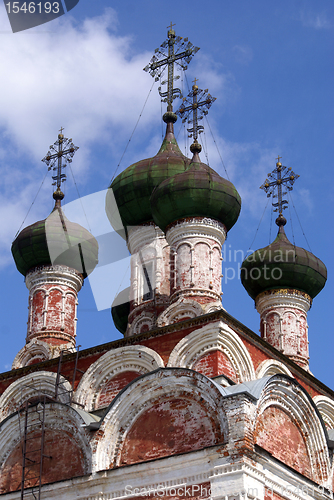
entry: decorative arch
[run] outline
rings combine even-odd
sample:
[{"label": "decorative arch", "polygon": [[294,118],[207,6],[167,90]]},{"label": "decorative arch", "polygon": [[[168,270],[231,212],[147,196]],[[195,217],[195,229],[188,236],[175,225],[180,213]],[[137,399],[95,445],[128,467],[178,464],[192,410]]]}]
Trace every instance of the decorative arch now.
[{"label": "decorative arch", "polygon": [[50,359],[49,347],[48,343],[35,339],[27,343],[20,351],[19,351],[15,357],[12,365],[12,369],[17,369],[34,363],[35,360],[44,361]]},{"label": "decorative arch", "polygon": [[172,246],[171,249],[175,252],[177,253],[180,247],[183,246],[187,246],[191,249],[190,250],[194,248],[194,246],[191,241],[183,241],[183,240],[176,245],[177,246]]},{"label": "decorative arch", "polygon": [[[176,368],[160,368],[135,380],[114,399],[101,425],[100,430],[93,440],[92,445],[94,451],[94,470],[102,470],[116,467],[125,463],[134,463],[202,448],[227,441],[228,435],[228,427],[227,420],[222,403],[224,394],[223,389],[205,376],[191,370]],[[166,445],[162,450],[157,443],[158,438]],[[148,423],[146,431],[150,433],[144,432],[142,426],[144,422]],[[183,438],[177,439],[181,431]],[[183,408],[178,407],[179,403],[183,404]],[[174,450],[180,444],[182,448]],[[169,414],[166,419],[166,408]],[[174,410],[173,418],[170,414]],[[156,419],[152,419],[154,412]],[[198,410],[193,412],[194,407]],[[131,456],[129,460],[129,450]]]},{"label": "decorative arch", "polygon": [[205,314],[201,304],[191,299],[180,297],[175,303],[171,305],[162,312],[158,318],[157,323],[158,327],[160,327],[171,324],[176,323],[188,319],[197,317]]},{"label": "decorative arch", "polygon": [[[310,397],[297,381],[285,375],[274,375],[268,380],[263,388],[258,402],[253,431],[254,441],[283,462],[302,473],[321,485],[328,486],[330,470],[330,465],[324,425],[315,405]],[[296,442],[300,449],[296,450],[289,446],[282,446],[282,437],[286,431],[288,440],[290,435],[294,435],[294,446]]]},{"label": "decorative arch", "polygon": [[75,400],[86,407],[88,412],[95,409],[99,395],[103,387],[114,377],[123,372],[134,372],[135,377],[151,372],[164,365],[163,361],[159,354],[147,347],[141,346],[125,346],[108,352],[102,356],[94,363],[90,366],[83,376],[79,384],[75,394]]},{"label": "decorative arch", "polygon": [[15,357],[12,365],[12,369],[16,369],[36,363],[55,358],[59,356],[61,351],[64,350],[75,352],[76,351],[72,343],[66,343],[59,345],[53,346],[39,339],[35,338],[27,343],[18,353]]},{"label": "decorative arch", "polygon": [[322,395],[318,395],[313,398],[313,400],[318,410],[322,417],[325,424],[328,429],[334,429],[334,401],[327,397]]},{"label": "decorative arch", "polygon": [[212,251],[213,246],[214,245],[212,245],[207,241],[204,239],[203,239],[196,241],[193,245],[194,250],[196,247],[196,246],[200,245],[204,245],[208,247],[210,251],[211,249]]},{"label": "decorative arch", "polygon": [[211,302],[207,304],[204,305],[204,314],[208,314],[215,311],[223,309],[221,301],[214,301],[216,302]]},{"label": "decorative arch", "polygon": [[[44,451],[45,455],[53,458],[44,458],[52,461],[52,467],[45,467],[42,479],[43,484],[91,473],[92,460],[88,431],[84,429],[85,421],[76,410],[67,405],[53,402],[46,404],[44,427],[45,431],[44,438]],[[18,414],[14,413],[0,424],[0,493],[17,489],[21,482],[22,468],[22,460],[21,437]],[[29,425],[31,425],[29,433],[34,437],[36,433],[36,439],[31,439],[27,449],[32,445],[31,456],[35,453],[37,458],[39,453],[37,440],[40,433],[40,423],[37,410],[29,414]],[[63,462],[67,464],[66,471],[63,467]],[[71,460],[65,460],[71,454]],[[33,425],[36,424],[35,431]]]},{"label": "decorative arch", "polygon": [[213,351],[221,351],[227,358],[231,364],[240,382],[250,381],[255,379],[255,372],[251,358],[245,346],[234,331],[221,321],[215,322],[194,331],[180,341],[174,348],[170,355],[167,367],[177,366],[180,367],[193,368],[196,362],[205,355]]},{"label": "decorative arch", "polygon": [[294,377],[293,376],[290,370],[281,362],[277,360],[269,359],[268,360],[264,360],[258,367],[256,371],[256,379],[260,379],[264,377],[271,376],[278,374],[284,374],[290,377]]},{"label": "decorative arch", "polygon": [[136,335],[144,332],[153,329],[154,324],[154,320],[155,318],[153,313],[148,312],[144,310],[133,320],[128,328],[129,328],[129,335]]},{"label": "decorative arch", "polygon": [[[4,392],[0,398],[0,422],[8,416],[16,411],[29,399],[43,395],[54,398],[57,374],[46,371],[41,371],[29,374],[13,382]],[[70,402],[70,392],[72,389],[71,385],[64,377],[60,376],[59,401],[66,404]]]}]

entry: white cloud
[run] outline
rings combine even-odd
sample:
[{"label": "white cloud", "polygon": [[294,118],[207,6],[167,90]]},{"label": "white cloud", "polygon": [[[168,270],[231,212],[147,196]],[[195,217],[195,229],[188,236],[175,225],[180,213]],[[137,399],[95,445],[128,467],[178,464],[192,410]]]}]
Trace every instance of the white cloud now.
[{"label": "white cloud", "polygon": [[[40,158],[54,133],[55,123],[64,126],[67,132],[85,142],[92,142],[103,135],[107,124],[116,125],[121,128],[128,127],[129,120],[133,121],[133,115],[139,112],[147,94],[150,78],[142,69],[152,54],[142,54],[130,57],[131,38],[127,37],[118,37],[109,31],[115,27],[115,16],[112,10],[108,9],[105,15],[94,19],[87,19],[81,26],[75,27],[70,17],[61,18],[57,23],[56,31],[51,32],[39,31],[32,37],[30,33],[2,34],[2,48],[0,56],[0,71],[7,77],[0,80],[1,109],[0,126],[6,129],[16,141],[20,148],[24,148],[36,158]],[[1,10],[0,26],[5,27],[5,13]],[[144,121],[148,120],[152,110],[152,104],[148,102],[148,112]],[[136,75],[135,85],[133,75]]]},{"label": "white cloud", "polygon": [[[90,165],[93,148],[109,149],[112,156],[120,158],[154,80],[143,69],[151,58],[152,53],[138,53],[132,55],[132,38],[116,36],[117,19],[115,12],[111,8],[102,16],[89,19],[78,25],[69,15],[53,22],[53,31],[46,31],[44,26],[14,35],[8,32],[9,23],[4,10],[0,10],[0,32],[2,47],[0,54],[0,72],[7,77],[0,79],[0,174],[2,179],[0,207],[0,265],[7,265],[11,258],[9,251],[11,242],[25,217],[46,171],[46,165],[39,160],[45,156],[49,147],[56,139],[57,129],[61,126],[65,127],[65,136],[73,138],[75,144],[81,146],[72,165],[76,176],[79,171],[82,183]],[[219,103],[224,105],[238,95],[239,90],[232,75],[223,71],[222,65],[200,51],[189,65],[188,80],[191,85],[191,75],[198,77],[200,88],[209,87],[209,92],[219,98]],[[158,121],[160,109],[158,93],[153,91],[141,119],[141,134],[145,134],[145,142],[137,141],[139,147],[127,156],[126,164],[156,154],[161,144]],[[247,164],[251,167],[250,157],[254,156],[254,163],[265,156],[258,145],[229,143],[216,134],[216,139],[232,180]],[[45,218],[52,210],[51,186],[48,178],[24,225]],[[210,153],[210,165],[225,176],[216,147],[207,129],[208,149]],[[254,203],[254,196],[248,196],[249,185],[244,185],[240,174],[237,184],[246,205]],[[156,125],[155,134],[150,133],[152,125]],[[180,149],[185,151],[181,138],[180,132]],[[206,161],[203,152],[201,160]]]},{"label": "white cloud", "polygon": [[229,102],[234,101],[239,96],[240,90],[232,73],[224,69],[221,63],[216,61],[209,55],[199,52],[189,66],[187,78],[190,86],[190,79],[194,79],[195,76],[199,80],[197,84],[202,89],[208,88],[210,94],[219,99],[218,104],[224,106]]},{"label": "white cloud", "polygon": [[[65,127],[65,136],[74,138],[74,143],[81,146],[73,164],[74,173],[80,171],[81,177],[90,164],[90,148],[99,141],[107,148],[114,149],[116,156],[120,156],[145,100],[153,79],[142,70],[152,56],[148,53],[138,54],[132,57],[130,53],[131,38],[117,36],[114,32],[117,22],[115,12],[109,8],[102,17],[89,19],[77,26],[70,15],[53,22],[53,31],[45,31],[45,26],[24,32],[13,34],[8,31],[9,23],[4,9],[0,9],[0,34],[2,48],[0,52],[0,71],[3,76],[0,81],[0,164],[1,186],[0,213],[1,220],[0,237],[0,265],[6,265],[11,259],[9,251],[11,242],[27,213],[46,171],[46,166],[41,160],[57,137],[57,129],[61,126]],[[46,217],[52,208],[50,178],[40,193],[37,206],[33,207],[24,225]],[[147,124],[157,110],[153,99],[149,99],[141,122]],[[110,129],[112,129],[114,141],[110,141]],[[49,212],[45,213],[45,202],[49,208]]]},{"label": "white cloud", "polygon": [[318,14],[313,12],[307,11],[301,11],[300,14],[300,19],[302,23],[303,26],[318,29],[327,29],[331,27],[331,23],[328,18],[326,14],[326,13],[323,12]]}]

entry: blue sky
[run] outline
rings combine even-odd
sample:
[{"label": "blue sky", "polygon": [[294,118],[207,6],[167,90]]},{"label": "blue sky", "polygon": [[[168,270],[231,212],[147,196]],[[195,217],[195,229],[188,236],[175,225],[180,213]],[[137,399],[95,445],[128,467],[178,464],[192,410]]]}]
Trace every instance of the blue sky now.
[{"label": "blue sky", "polygon": [[[51,178],[47,177],[27,218],[25,218],[45,175],[46,167],[41,161],[54,141],[61,125],[79,148],[72,165],[80,196],[85,197],[106,189],[128,142],[153,82],[152,78],[142,70],[167,35],[167,26],[173,21],[177,35],[185,37],[201,49],[190,63],[187,73],[188,82],[198,77],[200,88],[207,88],[217,99],[209,111],[209,123],[230,178],[242,197],[242,211],[225,244],[223,304],[227,311],[255,332],[259,330],[259,316],[238,278],[238,262],[251,246],[253,250],[266,246],[276,233],[269,206],[257,231],[267,200],[259,187],[275,166],[277,155],[301,177],[294,184],[293,201],[312,252],[326,264],[329,276],[326,287],[315,299],[308,316],[311,372],[330,387],[334,389],[332,313],[333,305],[333,120],[333,48],[334,6],[332,0],[312,1],[210,0],[198,2],[147,0],[80,0],[79,4],[68,14],[59,19],[24,32],[12,34],[4,6],[0,3],[0,110],[0,256],[2,321],[0,331],[0,371],[8,371],[16,354],[25,343],[28,295],[23,278],[16,269],[10,253],[11,243],[24,220],[24,226],[46,217],[53,208]],[[99,279],[92,278],[93,289],[87,280],[79,296],[77,342],[85,348],[121,337],[112,324],[110,309],[95,306]],[[161,142],[161,105],[155,84],[138,125],[119,167],[118,173],[135,161],[156,154]],[[288,237],[299,246],[309,249],[293,207],[290,213],[286,211]],[[79,198],[69,170],[65,192],[70,214],[85,224],[85,218],[74,201]],[[210,132],[207,127],[201,141],[207,145],[209,164],[225,177],[225,172]],[[100,219],[91,198],[84,198],[85,211],[91,228],[98,232],[109,230]],[[184,149],[184,132],[179,122],[175,125],[180,147]],[[110,280],[110,290],[128,287],[126,280],[119,284],[113,276]]]}]

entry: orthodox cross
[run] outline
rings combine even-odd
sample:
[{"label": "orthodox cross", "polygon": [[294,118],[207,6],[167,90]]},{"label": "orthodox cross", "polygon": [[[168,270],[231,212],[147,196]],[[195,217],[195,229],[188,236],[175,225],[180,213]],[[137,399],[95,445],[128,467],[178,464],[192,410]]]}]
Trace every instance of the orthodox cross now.
[{"label": "orthodox cross", "polygon": [[61,171],[66,167],[66,164],[71,162],[75,152],[80,148],[73,145],[72,139],[64,138],[64,135],[62,133],[64,129],[61,127],[58,136],[58,140],[54,144],[50,146],[50,149],[47,154],[42,160],[48,166],[48,170],[53,169],[57,174],[51,177],[54,180],[53,185],[57,186],[57,191],[60,191],[60,187],[62,182],[66,181],[66,174]]},{"label": "orthodox cross", "polygon": [[287,208],[288,201],[283,199],[283,196],[287,194],[287,191],[283,192],[284,187],[289,191],[293,190],[293,185],[295,181],[299,176],[292,171],[291,167],[282,166],[280,161],[281,157],[279,155],[277,159],[276,168],[272,172],[268,174],[268,177],[260,188],[264,190],[267,194],[267,197],[273,196],[273,198],[277,198],[277,203],[272,203],[275,212],[278,212],[281,217],[283,210]]},{"label": "orthodox cross", "polygon": [[161,83],[163,84],[167,84],[167,92],[161,92],[161,87],[159,87],[159,93],[162,98],[162,102],[167,102],[167,111],[172,111],[172,102],[177,96],[181,96],[181,90],[177,88],[174,89],[174,80],[178,79],[179,75],[174,78],[174,66],[176,62],[184,71],[194,55],[199,49],[190,42],[189,43],[188,38],[176,37],[172,22],[168,31],[168,39],[163,42],[156,50],[149,64],[143,69],[158,81],[167,66],[168,68],[168,80]]},{"label": "orthodox cross", "polygon": [[[187,98],[183,98],[183,101],[180,107],[176,112],[182,119],[182,123],[185,123],[188,119],[188,122],[193,124],[192,128],[186,130],[190,133],[189,137],[193,137],[195,143],[197,143],[198,135],[204,130],[204,126],[198,125],[199,120],[203,119],[204,115],[208,115],[208,110],[216,99],[216,98],[211,96],[208,92],[208,89],[203,90],[198,88],[196,84],[197,80],[195,77],[194,84],[192,87],[192,91],[188,94]],[[204,107],[205,109],[201,113],[199,117],[198,113],[198,109]],[[189,105],[185,106],[186,102]]]}]

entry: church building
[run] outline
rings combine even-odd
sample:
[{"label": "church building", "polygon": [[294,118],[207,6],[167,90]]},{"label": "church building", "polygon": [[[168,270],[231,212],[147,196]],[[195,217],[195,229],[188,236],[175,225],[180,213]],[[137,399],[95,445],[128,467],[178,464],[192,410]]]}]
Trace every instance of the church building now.
[{"label": "church building", "polygon": [[[215,99],[195,83],[176,113],[172,104],[181,92],[174,87],[176,65],[185,70],[198,49],[186,39],[177,36],[171,25],[168,36],[145,69],[158,81],[164,69],[168,71],[167,91],[158,90],[168,108],[162,117],[167,131],[156,156],[136,161],[113,180],[106,195],[106,213],[114,230],[126,241],[131,257],[131,286],[118,294],[112,306],[112,319],[124,338],[80,351],[76,348],[77,323],[80,338],[80,320],[76,310],[82,284],[98,263],[98,243],[90,232],[65,217],[62,207],[62,168],[74,155],[77,148],[62,132],[43,161],[55,171],[54,209],[48,217],[23,229],[12,244],[12,252],[18,270],[24,277],[29,293],[26,341],[14,359],[11,371],[0,374],[0,500],[82,500],[198,500],[333,500],[334,392],[314,377],[309,369],[308,311],[327,280],[327,269],[318,257],[288,241],[285,230],[283,189],[291,189],[298,175],[278,161],[262,188],[269,196],[276,194],[277,235],[273,242],[244,259],[240,279],[259,313],[260,336],[233,317],[221,306],[222,250],[228,232],[237,222],[242,202],[236,187],[200,160],[199,123]],[[182,153],[174,135],[174,125],[178,118],[191,123],[190,133],[193,138],[189,158]]]}]

